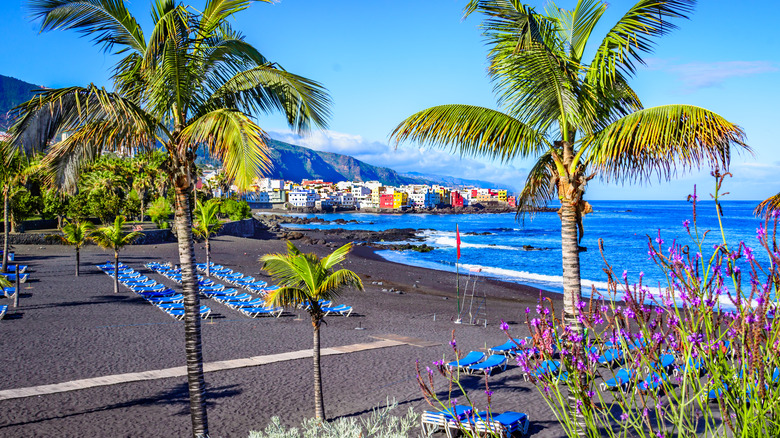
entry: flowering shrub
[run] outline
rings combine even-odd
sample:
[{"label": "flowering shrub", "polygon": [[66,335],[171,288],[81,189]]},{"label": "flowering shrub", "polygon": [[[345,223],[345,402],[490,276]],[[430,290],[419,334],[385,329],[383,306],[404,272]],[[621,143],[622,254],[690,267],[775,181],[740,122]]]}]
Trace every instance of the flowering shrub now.
[{"label": "flowering shrub", "polygon": [[[693,218],[682,223],[691,240],[688,246],[676,241],[668,245],[660,234],[648,240],[648,254],[664,274],[665,284],[645,285],[642,272],[633,284],[626,273],[617,276],[605,258],[608,291],[602,295],[594,288],[589,299],[578,302],[574,320],[557,316],[551,301],[540,300],[535,310],[526,309],[526,320],[531,336],[519,342],[515,359],[528,381],[535,385],[568,436],[606,437],[631,436],[652,438],[706,436],[780,437],[780,324],[774,322],[778,301],[780,251],[776,242],[777,214],[756,230],[756,244],[729,245],[722,227],[717,243],[707,239],[708,232],[699,230],[696,217],[697,197],[691,195]],[[433,389],[433,369],[421,374],[418,364],[418,380],[428,401],[446,408],[447,401]],[[450,383],[446,399],[450,400],[454,384],[460,385],[458,375],[437,362],[435,367]],[[716,177],[715,206],[721,224],[720,188],[727,174],[712,173]],[[469,423],[464,421],[462,430],[468,435]],[[500,325],[510,339],[508,324]]]},{"label": "flowering shrub", "polygon": [[[666,284],[652,287],[644,284],[641,272],[636,283],[630,283],[626,272],[618,278],[605,258],[609,289],[607,296],[619,299],[607,300],[593,290],[593,298],[578,303],[577,320],[584,330],[563,324],[554,314],[551,306],[538,305],[535,317],[527,316],[536,353],[531,350],[521,351],[517,358],[518,364],[537,387],[569,436],[636,436],[640,437],[705,436],[780,436],[780,325],[774,322],[780,273],[777,267],[780,257],[774,236],[776,217],[770,242],[766,222],[757,231],[757,250],[766,252],[769,263],[763,266],[754,254],[754,248],[744,242],[730,247],[722,231],[717,243],[709,245],[696,223],[696,193],[689,198],[693,203],[693,223],[687,220],[683,224],[692,241],[690,246],[673,241],[667,248],[660,232],[655,239],[648,238],[649,255],[664,273]],[[719,222],[722,216],[718,193],[725,175],[714,173],[717,179],[715,201]],[[552,340],[560,353],[555,363],[550,349],[548,340]]]}]

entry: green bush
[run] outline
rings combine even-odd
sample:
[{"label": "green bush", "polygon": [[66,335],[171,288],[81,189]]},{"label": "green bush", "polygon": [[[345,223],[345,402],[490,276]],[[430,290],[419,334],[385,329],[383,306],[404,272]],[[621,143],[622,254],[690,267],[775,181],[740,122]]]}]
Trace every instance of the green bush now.
[{"label": "green bush", "polygon": [[112,222],[115,217],[120,214],[124,203],[122,198],[118,194],[113,191],[107,190],[96,190],[88,192],[88,202],[87,207],[90,214],[94,217],[99,218],[102,223],[106,224]]},{"label": "green bush", "polygon": [[173,212],[170,204],[164,197],[158,197],[149,207],[146,213],[157,226],[161,229],[166,229],[170,227],[169,218]]},{"label": "green bush", "polygon": [[315,419],[305,419],[299,428],[285,428],[278,417],[272,417],[270,423],[262,432],[256,431],[251,431],[248,438],[383,438],[407,438],[411,429],[417,426],[418,416],[411,407],[405,416],[401,417],[390,415],[390,412],[396,408],[398,404],[394,403],[382,409],[374,409],[369,417],[359,421],[354,418],[340,418],[332,422],[322,422]]},{"label": "green bush", "polygon": [[36,211],[40,210],[42,205],[41,198],[32,194],[29,190],[21,190],[11,199],[10,206],[14,222],[18,224],[32,216]]},{"label": "green bush", "polygon": [[251,208],[246,201],[237,201],[233,199],[224,199],[220,205],[219,211],[221,215],[226,216],[231,220],[239,220],[249,218],[251,217]]}]

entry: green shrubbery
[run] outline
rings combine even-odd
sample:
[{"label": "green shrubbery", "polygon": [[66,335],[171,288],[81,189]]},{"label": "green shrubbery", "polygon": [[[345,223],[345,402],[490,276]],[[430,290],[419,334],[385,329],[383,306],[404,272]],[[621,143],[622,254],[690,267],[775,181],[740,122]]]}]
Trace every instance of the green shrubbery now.
[{"label": "green shrubbery", "polygon": [[398,405],[395,403],[382,409],[374,409],[372,413],[368,418],[359,420],[352,418],[340,418],[330,423],[314,419],[305,419],[299,428],[293,427],[288,429],[282,425],[279,417],[273,417],[267,427],[262,431],[251,431],[248,438],[384,438],[407,438],[411,429],[417,426],[418,416],[410,407],[406,415],[399,417],[390,414]]},{"label": "green shrubbery", "polygon": [[237,201],[233,199],[225,199],[220,206],[220,214],[227,217],[231,220],[240,220],[252,217],[251,214],[251,208],[246,201]]},{"label": "green shrubbery", "polygon": [[169,219],[173,211],[169,202],[164,197],[159,197],[148,208],[146,213],[157,226],[161,229],[166,229],[170,227]]}]

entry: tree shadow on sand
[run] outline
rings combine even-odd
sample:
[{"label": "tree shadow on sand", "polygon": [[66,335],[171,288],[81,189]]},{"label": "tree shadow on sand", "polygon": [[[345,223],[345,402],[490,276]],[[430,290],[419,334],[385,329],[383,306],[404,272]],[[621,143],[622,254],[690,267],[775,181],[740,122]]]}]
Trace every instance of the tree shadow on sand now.
[{"label": "tree shadow on sand", "polygon": [[[138,406],[153,406],[157,405],[168,406],[176,406],[182,408],[172,415],[189,416],[189,394],[186,382],[160,392],[153,396],[137,398],[123,402],[88,409],[74,410],[70,412],[50,415],[28,420],[24,420],[0,425],[0,430],[10,427],[31,425],[51,420],[57,420],[89,414],[117,410],[121,410]],[[206,387],[206,403],[209,408],[214,407],[217,400],[236,396],[242,393],[237,384],[210,388]],[[83,401],[88,402],[88,398],[84,398]]]}]

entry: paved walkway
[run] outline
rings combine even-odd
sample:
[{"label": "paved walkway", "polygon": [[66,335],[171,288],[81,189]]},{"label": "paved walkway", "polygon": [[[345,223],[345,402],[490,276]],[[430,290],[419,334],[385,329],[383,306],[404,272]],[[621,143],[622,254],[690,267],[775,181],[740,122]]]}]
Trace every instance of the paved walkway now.
[{"label": "paved walkway", "polygon": [[[4,400],[44,395],[123,383],[186,376],[186,366],[132,373],[119,374],[24,388],[9,389],[0,391],[0,400]],[[212,372],[267,364],[312,357],[313,353],[311,349],[277,354],[205,363],[203,372]],[[321,356],[337,355],[368,350],[404,345],[424,346],[422,340],[392,335],[386,335],[382,337],[374,337],[380,341],[327,348],[321,349]]]}]

